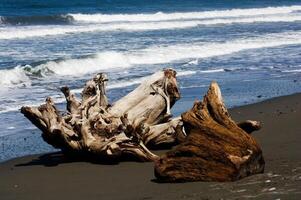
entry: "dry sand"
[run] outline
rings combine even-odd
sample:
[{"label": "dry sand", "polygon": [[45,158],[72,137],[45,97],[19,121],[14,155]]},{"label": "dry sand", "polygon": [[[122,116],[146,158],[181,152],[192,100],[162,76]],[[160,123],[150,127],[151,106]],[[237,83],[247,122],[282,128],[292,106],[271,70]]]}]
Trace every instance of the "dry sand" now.
[{"label": "dry sand", "polygon": [[66,159],[61,153],[54,153],[17,158],[0,164],[0,200],[18,199],[22,200],[49,199],[88,199],[127,199],[131,200],[140,199],[260,199],[301,199],[301,93],[289,96],[281,97],[255,104],[231,109],[232,117],[236,120],[255,119],[263,122],[263,129],[253,134],[260,143],[264,153],[266,164],[266,169],[264,174],[255,175],[232,183],[201,182],[174,184],[162,184],[154,182],[153,163],[123,162],[115,165],[101,164]]}]

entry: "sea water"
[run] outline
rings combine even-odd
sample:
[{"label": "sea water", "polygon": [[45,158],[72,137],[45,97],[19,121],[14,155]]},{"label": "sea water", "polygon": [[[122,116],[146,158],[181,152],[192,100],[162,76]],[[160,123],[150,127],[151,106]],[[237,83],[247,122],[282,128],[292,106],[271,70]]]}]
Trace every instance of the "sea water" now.
[{"label": "sea water", "polygon": [[178,80],[183,98],[174,106],[173,113],[177,115],[190,108],[194,99],[201,99],[213,79],[220,84],[226,105],[232,107],[257,102],[268,98],[301,92],[301,2],[296,0],[278,1],[260,0],[256,1],[214,0],[174,0],[170,1],[156,0],[117,0],[98,1],[94,0],[47,0],[43,1],[33,0],[0,0],[0,161],[23,155],[53,151],[53,148],[42,141],[39,130],[20,114],[20,108],[25,105],[36,106],[42,103],[48,95],[52,97],[60,109],[64,110],[64,99],[58,88],[67,84],[78,97],[85,82],[98,72],[105,72],[109,75],[108,94],[111,102],[125,95],[153,73],[164,68],[173,67],[178,73]]}]

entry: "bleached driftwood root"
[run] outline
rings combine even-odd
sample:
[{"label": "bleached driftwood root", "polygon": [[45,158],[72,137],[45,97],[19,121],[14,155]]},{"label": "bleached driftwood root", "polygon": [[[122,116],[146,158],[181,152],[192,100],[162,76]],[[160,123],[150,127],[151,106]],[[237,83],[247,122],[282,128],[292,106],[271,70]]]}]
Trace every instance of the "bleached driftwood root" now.
[{"label": "bleached driftwood root", "polygon": [[187,136],[186,140],[164,155],[160,159],[156,161],[155,168],[155,175],[159,181],[168,182],[201,181],[233,181],[254,174],[263,172],[265,163],[263,157],[261,149],[253,137],[249,133],[260,128],[259,122],[249,120],[245,122],[237,124],[232,120],[223,102],[220,90],[217,83],[213,82],[202,102],[196,101],[191,110],[182,114],[182,118]]},{"label": "bleached driftwood root", "polygon": [[112,106],[108,104],[108,100],[106,96],[105,84],[108,80],[105,74],[99,73],[91,80],[87,82],[82,92],[82,101],[77,100],[68,87],[60,88],[66,97],[67,105],[67,113],[63,115],[56,108],[52,99],[48,97],[45,104],[38,107],[22,107],[21,112],[35,125],[43,132],[42,136],[45,141],[55,147],[66,151],[92,154],[101,156],[103,158],[118,157],[125,154],[131,154],[144,161],[156,160],[159,157],[149,151],[146,145],[151,142],[154,145],[161,143],[168,143],[176,141],[176,136],[172,133],[181,122],[180,118],[171,120],[170,108],[180,96],[176,80],[176,72],[171,69],[167,69],[154,74],[137,88],[126,96],[116,102]]}]

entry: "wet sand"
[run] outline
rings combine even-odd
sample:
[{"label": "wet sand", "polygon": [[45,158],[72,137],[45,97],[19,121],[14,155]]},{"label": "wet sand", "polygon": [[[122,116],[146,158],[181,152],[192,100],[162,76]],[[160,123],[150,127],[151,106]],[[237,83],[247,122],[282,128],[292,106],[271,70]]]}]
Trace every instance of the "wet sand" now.
[{"label": "wet sand", "polygon": [[259,120],[263,122],[263,129],[253,134],[262,147],[266,163],[265,173],[248,177],[239,181],[230,183],[203,182],[168,184],[154,182],[153,163],[124,162],[117,164],[98,164],[64,157],[60,152],[40,155],[28,156],[0,163],[0,200],[21,199],[21,200],[50,199],[127,199],[131,200],[140,199],[301,199],[301,93],[288,96],[280,97],[259,103],[231,109],[230,113],[236,121],[248,119]]}]

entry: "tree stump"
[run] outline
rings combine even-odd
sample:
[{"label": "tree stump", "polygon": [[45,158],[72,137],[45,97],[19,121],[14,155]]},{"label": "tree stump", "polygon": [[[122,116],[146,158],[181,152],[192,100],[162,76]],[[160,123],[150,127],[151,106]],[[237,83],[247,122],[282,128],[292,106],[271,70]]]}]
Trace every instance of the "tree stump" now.
[{"label": "tree stump", "polygon": [[234,181],[253,174],[259,173],[263,173],[265,164],[261,149],[255,140],[249,133],[260,128],[260,123],[253,121],[248,121],[238,124],[232,120],[223,102],[220,90],[218,84],[213,82],[210,87],[202,102],[196,101],[191,110],[182,114],[182,118],[187,136],[186,140],[164,155],[160,159],[155,162],[155,175],[159,181],[166,182],[204,181]]}]

